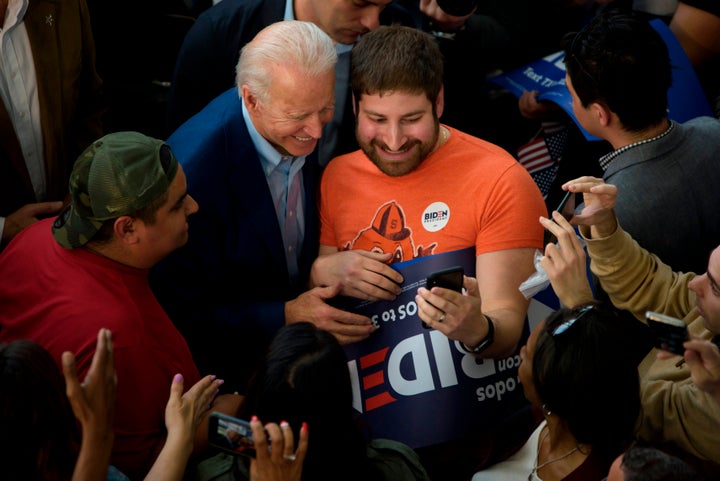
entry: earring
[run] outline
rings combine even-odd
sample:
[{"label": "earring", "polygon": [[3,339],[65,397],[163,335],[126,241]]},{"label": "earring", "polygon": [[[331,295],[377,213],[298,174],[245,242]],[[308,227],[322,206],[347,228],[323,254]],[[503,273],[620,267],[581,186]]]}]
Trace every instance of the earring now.
[{"label": "earring", "polygon": [[551,415],[553,413],[546,407],[548,406],[544,403],[542,406],[543,413],[545,417],[547,417]]}]

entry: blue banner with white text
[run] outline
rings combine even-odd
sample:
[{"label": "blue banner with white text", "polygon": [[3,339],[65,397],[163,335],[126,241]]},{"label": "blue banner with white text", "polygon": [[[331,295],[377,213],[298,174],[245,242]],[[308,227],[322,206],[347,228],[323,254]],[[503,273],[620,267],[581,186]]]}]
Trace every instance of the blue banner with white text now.
[{"label": "blue banner with white text", "polygon": [[430,272],[458,265],[463,267],[466,275],[475,276],[475,248],[471,248],[420,258],[391,265],[404,275],[403,291],[395,301],[355,302],[343,307],[369,316],[379,328],[367,340],[345,346],[353,387],[353,405],[370,429],[373,437],[399,440],[414,448],[432,445],[462,438],[494,425],[527,404],[518,381],[519,348],[524,344],[530,329],[558,307],[557,299],[551,289],[541,292],[532,300],[522,338],[514,355],[501,359],[479,359],[464,352],[455,341],[450,340],[441,332],[423,327],[414,300],[418,287],[425,286],[425,278]]}]

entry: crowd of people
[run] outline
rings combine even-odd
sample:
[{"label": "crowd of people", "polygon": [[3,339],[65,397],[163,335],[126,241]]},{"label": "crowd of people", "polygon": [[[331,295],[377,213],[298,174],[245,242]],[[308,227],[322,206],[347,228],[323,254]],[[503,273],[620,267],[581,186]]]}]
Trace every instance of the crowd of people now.
[{"label": "crowd of people", "polygon": [[[720,154],[720,119],[706,116],[679,123],[666,114],[672,67],[666,43],[647,21],[659,17],[670,27],[695,68],[714,114],[720,85],[712,67],[720,57],[720,7],[708,1],[474,1],[228,0],[164,5],[193,19],[178,48],[163,117],[153,129],[108,127],[121,102],[107,100],[108,47],[100,42],[101,8],[87,0],[0,0],[0,432],[0,463],[9,480],[218,480],[286,481],[344,479],[401,481],[513,479],[545,480],[709,480],[720,475],[720,220],[713,202]],[[344,347],[378,336],[378,320],[342,307],[341,298],[391,303],[412,288],[417,318],[473,365],[516,356],[524,416],[501,441],[490,427],[478,427],[472,436],[418,449],[398,440],[377,438],[356,414],[354,382]],[[567,144],[549,196],[515,155],[540,120],[559,111],[528,92],[518,99],[489,86],[486,76],[562,50],[572,102],[571,129],[583,129],[602,140]],[[396,265],[463,250],[473,251],[473,270],[464,276],[462,292],[440,287],[409,286]],[[255,444],[254,456],[219,453],[207,439],[211,411],[249,420]],[[539,270],[544,271],[561,306],[528,332],[529,300],[518,287]],[[656,347],[644,321],[647,310],[682,319],[688,333],[682,356]],[[576,208],[565,216],[548,207],[565,192],[575,196]],[[479,78],[467,74],[474,62],[483,66]]]}]

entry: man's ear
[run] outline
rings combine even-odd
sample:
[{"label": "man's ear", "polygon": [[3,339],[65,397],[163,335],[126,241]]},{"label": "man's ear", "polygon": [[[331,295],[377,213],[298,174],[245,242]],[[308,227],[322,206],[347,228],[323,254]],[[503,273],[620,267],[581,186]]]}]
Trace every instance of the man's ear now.
[{"label": "man's ear", "polygon": [[613,112],[605,104],[598,102],[593,102],[590,106],[592,112],[595,118],[599,125],[603,127],[607,127],[611,122],[613,118]]},{"label": "man's ear", "polygon": [[246,107],[249,111],[253,111],[257,109],[259,102],[258,98],[253,94],[248,85],[243,85],[241,88],[241,93],[244,103]]},{"label": "man's ear", "polygon": [[133,217],[125,215],[127,216],[121,216],[116,219],[113,226],[114,228],[114,234],[117,239],[124,243],[133,244],[138,242],[136,221]]}]

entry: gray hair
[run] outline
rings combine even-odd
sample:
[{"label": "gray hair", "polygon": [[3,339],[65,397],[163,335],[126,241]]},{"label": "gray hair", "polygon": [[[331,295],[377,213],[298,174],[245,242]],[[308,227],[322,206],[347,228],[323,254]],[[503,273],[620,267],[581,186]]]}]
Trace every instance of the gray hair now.
[{"label": "gray hair", "polygon": [[289,20],[274,23],[266,27],[257,34],[254,39],[242,48],[236,70],[236,82],[239,91],[246,83],[254,95],[263,103],[268,102],[271,79],[270,70],[272,65],[289,65],[297,67],[307,76],[318,76],[334,69],[338,57],[333,40],[315,24],[303,21]]}]

